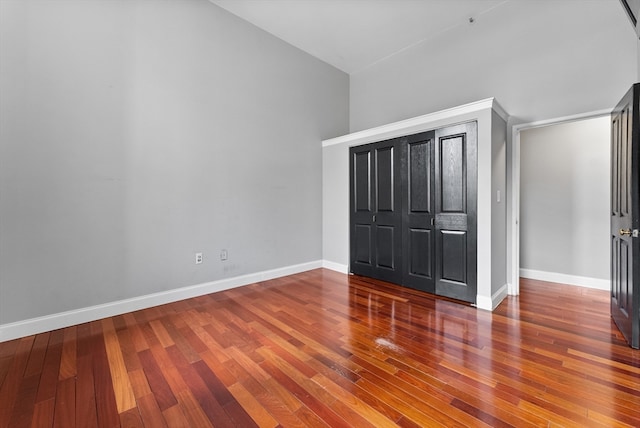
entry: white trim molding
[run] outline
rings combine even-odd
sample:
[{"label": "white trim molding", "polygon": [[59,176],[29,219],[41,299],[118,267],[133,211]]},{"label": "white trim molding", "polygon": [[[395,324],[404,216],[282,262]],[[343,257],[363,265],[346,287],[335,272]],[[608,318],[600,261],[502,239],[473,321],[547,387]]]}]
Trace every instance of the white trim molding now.
[{"label": "white trim molding", "polygon": [[478,295],[476,304],[476,308],[485,310],[492,311],[507,297],[508,293],[508,284],[504,284],[489,298],[485,296]]},{"label": "white trim molding", "polygon": [[305,263],[224,279],[151,294],[59,313],[44,316],[6,324],[0,325],[0,342],[67,327],[108,317],[195,297],[238,287],[307,271],[323,267],[323,261],[313,261]]},{"label": "white trim molding", "polygon": [[[392,138],[399,137],[434,129],[435,122],[446,120],[456,116],[471,114],[483,110],[492,109],[506,121],[508,120],[508,115],[493,97],[485,99],[460,106],[439,111],[407,119],[329,139],[321,141],[323,147],[340,144],[345,144],[352,146],[370,143]],[[447,122],[447,126],[455,125],[455,123]]]},{"label": "white trim molding", "polygon": [[572,285],[601,290],[610,290],[610,280],[572,275],[569,275],[560,273],[543,271],[521,268],[519,271],[522,278]]},{"label": "white trim molding", "polygon": [[349,273],[349,269],[348,265],[338,263],[327,260],[323,260],[322,263],[322,267],[328,269],[335,271],[340,273],[347,274]]}]

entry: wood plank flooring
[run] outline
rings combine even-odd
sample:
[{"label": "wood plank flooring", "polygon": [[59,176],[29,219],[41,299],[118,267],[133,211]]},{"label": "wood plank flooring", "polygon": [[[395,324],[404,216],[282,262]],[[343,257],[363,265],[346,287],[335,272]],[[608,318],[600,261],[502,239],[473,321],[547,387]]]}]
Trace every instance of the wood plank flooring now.
[{"label": "wood plank flooring", "polygon": [[378,281],[321,269],[7,342],[0,343],[0,428],[9,427],[344,427],[432,427],[623,426],[640,427],[640,352],[628,347],[610,319],[608,292],[522,279],[520,297],[509,297],[492,313]]}]

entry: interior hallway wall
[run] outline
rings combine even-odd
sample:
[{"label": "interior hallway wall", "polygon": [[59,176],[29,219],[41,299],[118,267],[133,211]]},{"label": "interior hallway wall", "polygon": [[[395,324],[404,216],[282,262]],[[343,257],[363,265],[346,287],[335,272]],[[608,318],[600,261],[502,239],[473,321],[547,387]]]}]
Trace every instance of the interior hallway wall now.
[{"label": "interior hallway wall", "polygon": [[[609,115],[591,119],[525,130],[521,131],[521,159],[520,212],[521,250],[520,265],[523,276],[539,279],[556,274],[593,279],[607,285],[610,277],[610,135],[611,129]],[[575,281],[580,285],[580,278]]]}]

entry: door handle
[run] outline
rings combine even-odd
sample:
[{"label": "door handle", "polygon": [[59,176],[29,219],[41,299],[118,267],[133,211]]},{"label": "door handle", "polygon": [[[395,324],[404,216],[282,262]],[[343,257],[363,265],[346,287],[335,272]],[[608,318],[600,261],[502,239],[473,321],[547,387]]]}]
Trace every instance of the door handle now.
[{"label": "door handle", "polygon": [[620,229],[619,232],[620,235],[623,236],[630,236],[632,235],[632,231],[629,229]]},{"label": "door handle", "polygon": [[376,215],[373,215],[372,222],[375,223],[376,221]]}]

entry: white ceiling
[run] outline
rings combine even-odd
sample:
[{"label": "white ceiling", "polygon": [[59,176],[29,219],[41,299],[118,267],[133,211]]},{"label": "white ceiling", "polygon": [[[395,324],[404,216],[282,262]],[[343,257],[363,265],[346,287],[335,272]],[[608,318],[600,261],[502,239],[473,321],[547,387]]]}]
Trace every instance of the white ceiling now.
[{"label": "white ceiling", "polygon": [[510,0],[209,0],[215,4],[316,57],[350,74],[364,69],[411,46],[434,37],[440,33],[461,25],[472,25],[468,19],[481,19],[481,15]]}]

